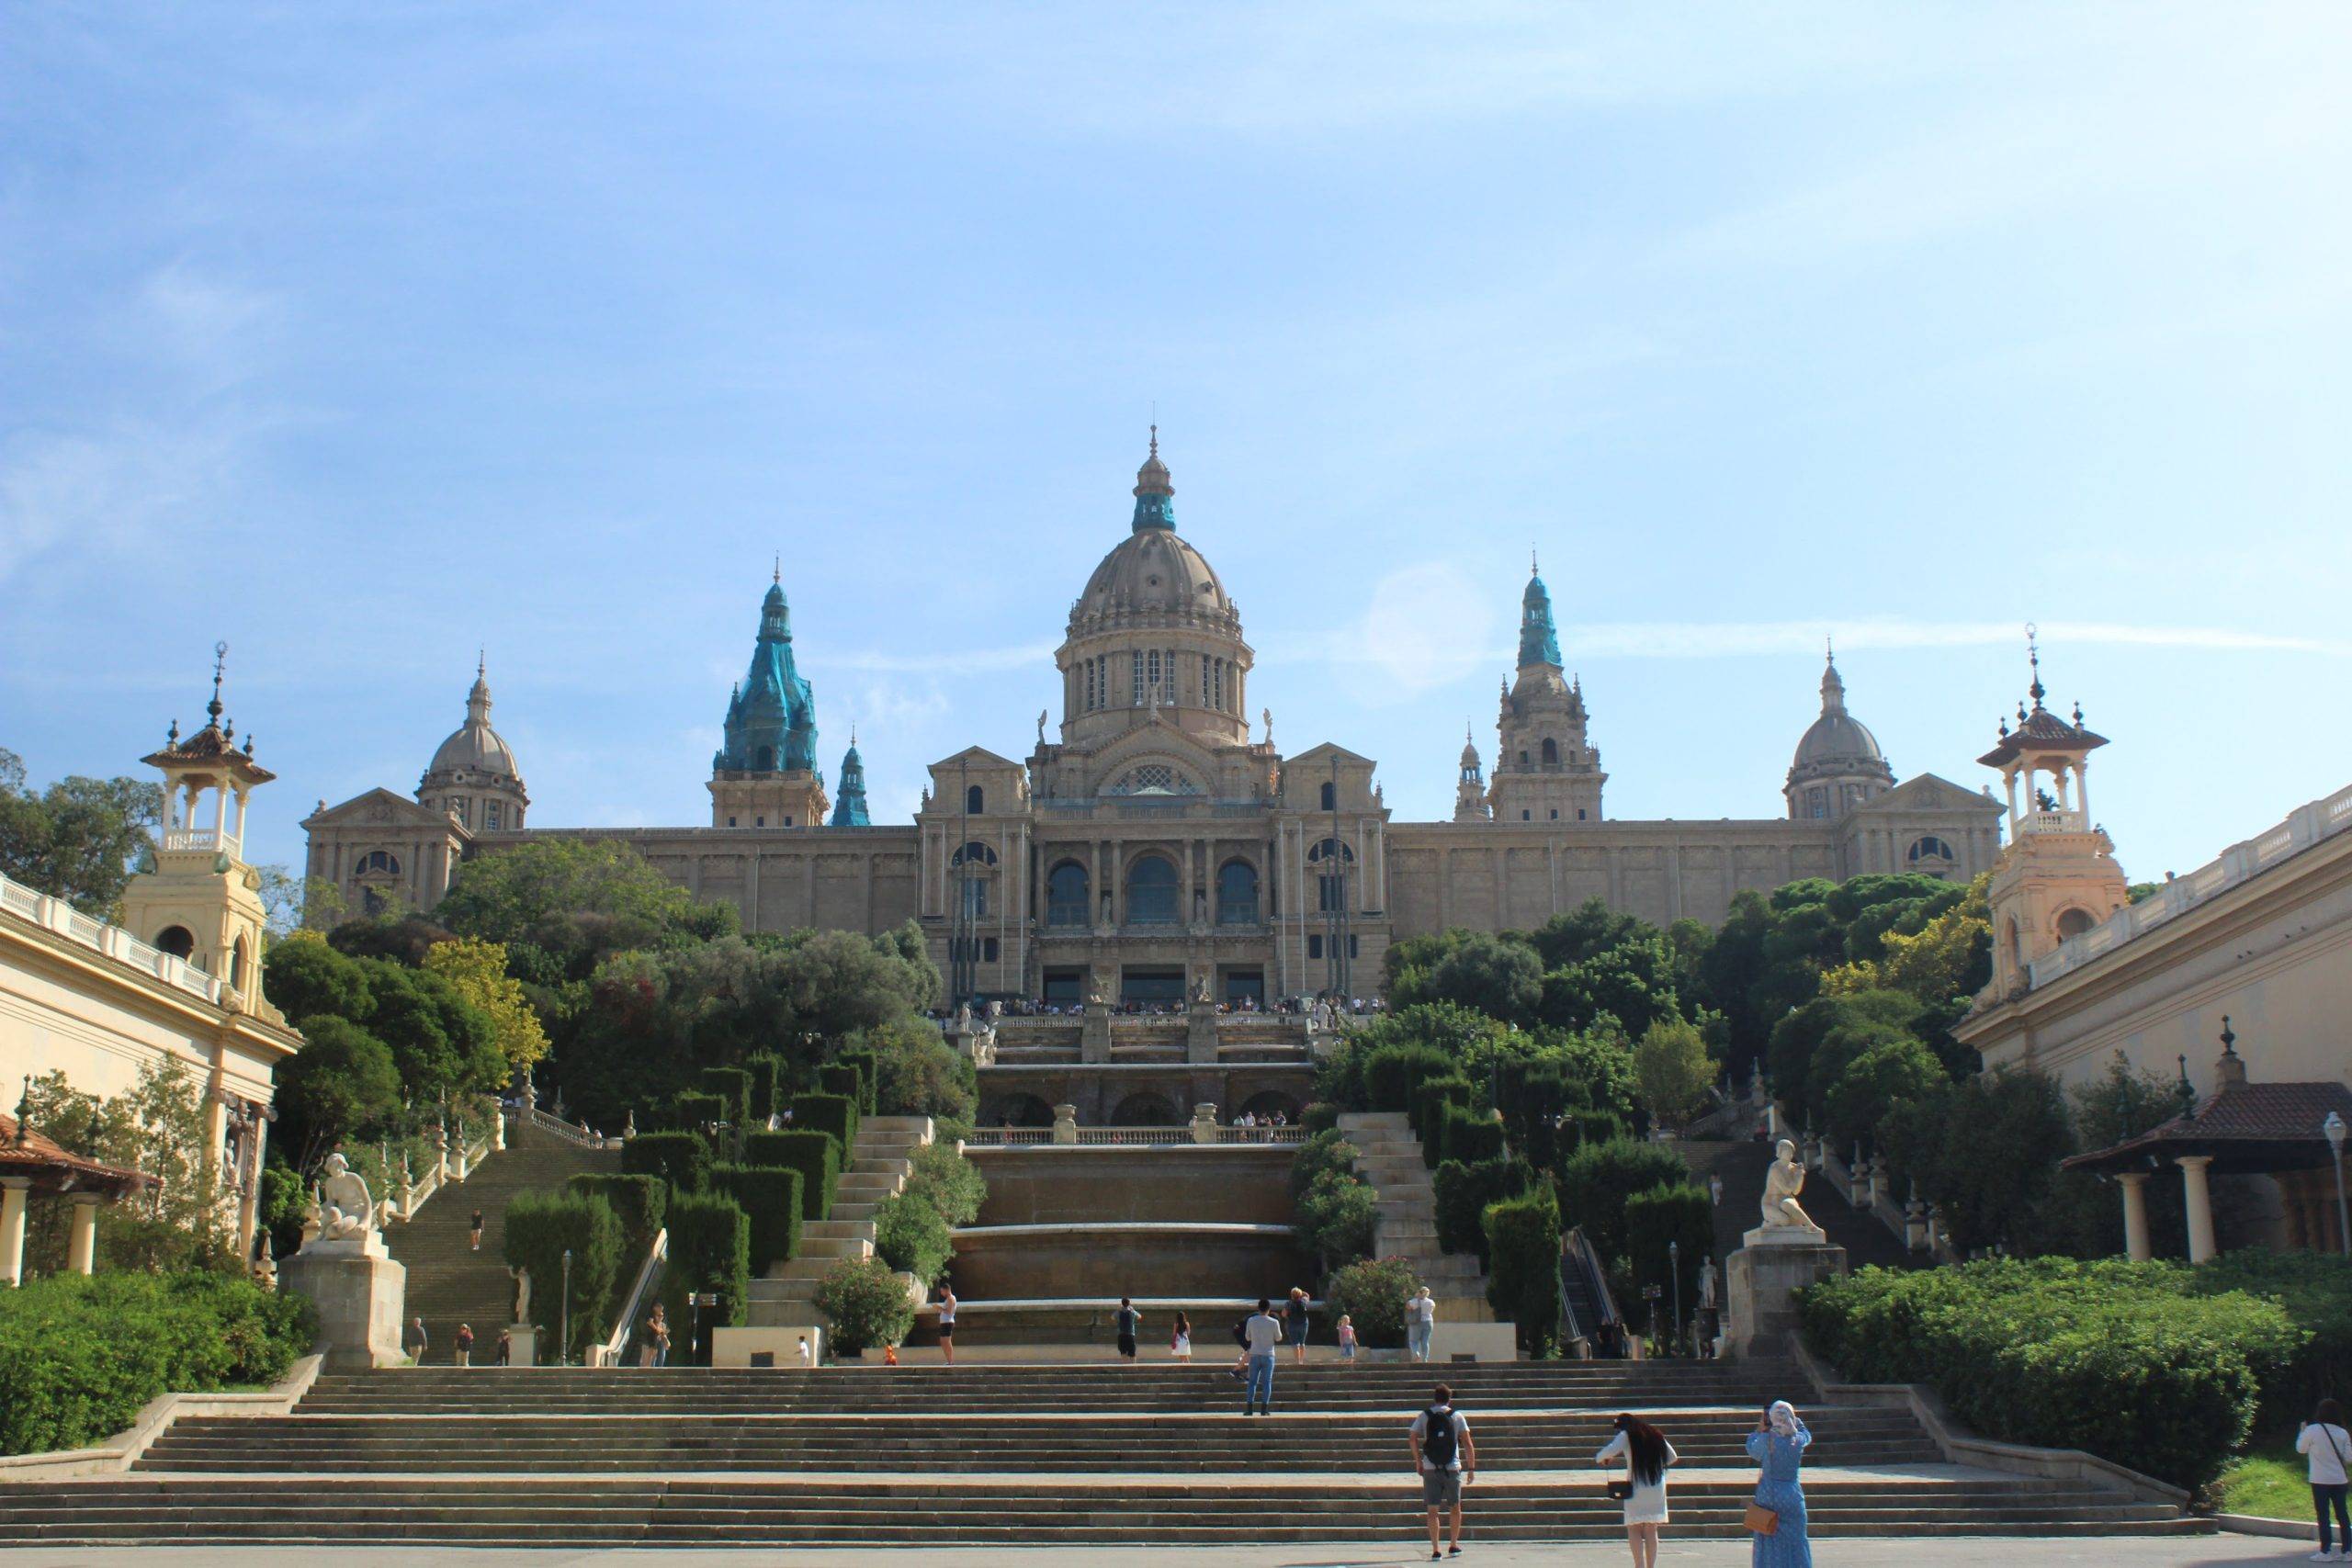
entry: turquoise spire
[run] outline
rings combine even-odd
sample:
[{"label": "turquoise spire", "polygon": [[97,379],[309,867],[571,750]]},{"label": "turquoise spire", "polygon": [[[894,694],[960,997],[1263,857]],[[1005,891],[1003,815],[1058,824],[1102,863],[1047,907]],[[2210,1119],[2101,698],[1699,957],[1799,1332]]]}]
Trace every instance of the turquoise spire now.
[{"label": "turquoise spire", "polygon": [[1531,556],[1531,578],[1523,596],[1518,664],[1521,669],[1539,664],[1560,668],[1562,661],[1549,594]]},{"label": "turquoise spire", "polygon": [[868,815],[861,755],[855,743],[855,736],[854,728],[851,743],[842,761],[840,773],[840,793],[835,802],[830,823],[832,827],[866,827],[871,825]]},{"label": "turquoise spire", "polygon": [[1131,531],[1138,533],[1150,529],[1173,530],[1172,486],[1169,471],[1157,452],[1157,423],[1151,426],[1150,448],[1147,460],[1138,471],[1136,484],[1133,491],[1136,501]]},{"label": "turquoise spire", "polygon": [[763,602],[760,627],[747,678],[730,699],[723,728],[724,744],[714,759],[714,771],[746,773],[813,772],[817,731],[810,684],[797,673],[792,652],[788,604],[780,584],[780,561],[775,581]]}]

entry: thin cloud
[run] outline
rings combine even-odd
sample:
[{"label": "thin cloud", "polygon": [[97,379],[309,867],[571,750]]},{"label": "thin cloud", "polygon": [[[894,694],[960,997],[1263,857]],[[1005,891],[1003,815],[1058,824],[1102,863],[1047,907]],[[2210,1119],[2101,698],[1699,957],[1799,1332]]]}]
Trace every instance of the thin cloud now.
[{"label": "thin cloud", "polygon": [[827,656],[823,663],[835,668],[879,673],[919,673],[932,676],[989,672],[1049,665],[1057,645],[1049,641],[1020,645],[955,652],[911,655],[866,651]]}]

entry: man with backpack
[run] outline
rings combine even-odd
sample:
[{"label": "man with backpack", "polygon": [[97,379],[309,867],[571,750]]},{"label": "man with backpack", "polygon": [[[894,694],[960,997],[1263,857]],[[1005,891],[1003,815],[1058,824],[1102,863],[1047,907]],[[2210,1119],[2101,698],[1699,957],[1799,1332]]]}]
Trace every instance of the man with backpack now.
[{"label": "man with backpack", "polygon": [[[1475,1446],[1465,1419],[1453,1408],[1450,1387],[1442,1383],[1436,1385],[1430,1405],[1411,1423],[1410,1441],[1426,1506],[1431,1560],[1461,1553],[1462,1510],[1461,1489],[1464,1483],[1475,1479]],[[1441,1515],[1450,1511],[1450,1552],[1440,1553]]]}]

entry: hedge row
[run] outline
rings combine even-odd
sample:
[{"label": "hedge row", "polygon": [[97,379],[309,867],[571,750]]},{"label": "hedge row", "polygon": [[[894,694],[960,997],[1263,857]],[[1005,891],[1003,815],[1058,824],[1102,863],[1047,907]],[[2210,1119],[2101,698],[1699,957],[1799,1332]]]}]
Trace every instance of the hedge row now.
[{"label": "hedge row", "polygon": [[1433,1046],[1412,1044],[1384,1047],[1372,1053],[1363,1065],[1365,1096],[1369,1109],[1374,1111],[1412,1111],[1412,1089],[1424,1078],[1454,1073],[1455,1065],[1451,1055]]},{"label": "hedge row", "polygon": [[600,1197],[611,1207],[622,1229],[625,1252],[631,1258],[642,1253],[655,1233],[662,1228],[671,1189],[664,1178],[650,1174],[623,1174],[581,1173],[569,1178],[568,1190],[582,1195]]},{"label": "hedge row", "polygon": [[747,1058],[745,1067],[751,1076],[749,1109],[752,1120],[763,1125],[784,1109],[783,1084],[786,1069],[782,1058],[773,1054],[761,1054]]},{"label": "hedge row", "polygon": [[842,1050],[837,1058],[842,1065],[856,1068],[860,1075],[862,1087],[861,1108],[865,1115],[877,1114],[879,1101],[880,1065],[878,1054],[870,1048]]},{"label": "hedge row", "polygon": [[809,1091],[794,1096],[791,1102],[793,1129],[800,1132],[822,1132],[835,1138],[846,1159],[854,1148],[860,1115],[857,1100],[850,1095]]},{"label": "hedge row", "polygon": [[1806,1346],[1858,1382],[1917,1381],[1935,1386],[1962,1420],[1995,1438],[2060,1448],[2079,1448],[2181,1486],[2209,1483],[2253,1430],[2264,1386],[2285,1379],[2311,1338],[2278,1303],[2233,1290],[2201,1295],[2190,1269],[2180,1264],[2045,1258],[1920,1271],[1871,1269],[1810,1287],[1799,1298]]},{"label": "hedge row", "polygon": [[830,1133],[799,1129],[787,1132],[763,1132],[748,1134],[743,1141],[743,1163],[748,1166],[783,1168],[797,1171],[801,1179],[800,1211],[803,1221],[821,1221],[828,1215],[842,1164],[842,1146]]},{"label": "hedge row", "polygon": [[[710,1329],[743,1322],[750,1281],[751,1223],[741,1205],[725,1194],[692,1194],[674,1197],[669,1214],[670,1257],[661,1292],[675,1344],[685,1346],[684,1360],[707,1364]],[[717,1292],[718,1306],[689,1306],[689,1293]]]},{"label": "hedge row", "polygon": [[699,1085],[702,1092],[718,1097],[724,1104],[725,1113],[721,1119],[739,1125],[751,1116],[752,1105],[752,1080],[751,1072],[742,1067],[706,1067],[699,1074]]},{"label": "hedge row", "polygon": [[244,1280],[208,1271],[157,1276],[142,1272],[51,1275],[0,1292],[0,1454],[33,1453],[93,1445],[127,1427],[144,1404],[168,1391],[204,1392],[276,1382],[311,1343],[314,1320],[309,1303],[299,1295],[266,1293]]},{"label": "hedge row", "polygon": [[707,1189],[714,1156],[709,1143],[700,1133],[681,1131],[640,1134],[625,1142],[621,1167],[626,1174],[659,1176],[680,1193],[699,1193]]},{"label": "hedge row", "polygon": [[797,1252],[804,1208],[802,1174],[797,1169],[767,1166],[720,1164],[712,1169],[712,1191],[733,1198],[749,1218],[749,1268],[754,1275],[764,1275],[772,1264],[791,1259]]},{"label": "hedge row", "polygon": [[1492,1157],[1473,1163],[1449,1157],[1439,1166],[1433,1183],[1437,1238],[1442,1251],[1452,1254],[1476,1253],[1483,1269],[1487,1266],[1488,1249],[1483,1217],[1488,1205],[1521,1194],[1533,1184],[1533,1171],[1525,1160],[1510,1157]]},{"label": "hedge row", "polygon": [[718,1094],[701,1092],[682,1092],[673,1097],[668,1122],[671,1129],[695,1131],[731,1120],[728,1099]]},{"label": "hedge row", "polygon": [[1663,1185],[1677,1186],[1690,1180],[1690,1168],[1682,1156],[1668,1146],[1623,1137],[1579,1147],[1560,1163],[1557,1177],[1561,1209],[1566,1225],[1582,1228],[1605,1263],[1629,1257],[1626,1213],[1633,1196]]},{"label": "hedge row", "polygon": [[[556,1336],[548,1348],[558,1356],[562,1349],[560,1330],[569,1308],[570,1346],[574,1354],[608,1335],[616,1304],[613,1298],[623,1267],[621,1224],[610,1204],[600,1195],[572,1191],[555,1193],[526,1190],[515,1193],[508,1201],[503,1214],[504,1258],[509,1266],[528,1269],[532,1284],[531,1306],[537,1325]],[[568,1286],[564,1256],[571,1253]]]},{"label": "hedge row", "polygon": [[1489,1303],[1497,1312],[1515,1323],[1520,1348],[1532,1356],[1541,1357],[1557,1346],[1561,1303],[1558,1263],[1563,1232],[1557,1201],[1549,1184],[1538,1184],[1525,1193],[1489,1204],[1483,1216],[1490,1263],[1487,1293]]}]

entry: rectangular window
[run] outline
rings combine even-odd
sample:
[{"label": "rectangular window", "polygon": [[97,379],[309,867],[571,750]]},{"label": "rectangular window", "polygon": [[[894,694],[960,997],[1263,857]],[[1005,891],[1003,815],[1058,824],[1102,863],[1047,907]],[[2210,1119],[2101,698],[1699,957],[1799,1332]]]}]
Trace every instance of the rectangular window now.
[{"label": "rectangular window", "polygon": [[502,825],[502,807],[499,802],[485,802],[484,816],[484,826],[489,830],[495,831],[500,829]]},{"label": "rectangular window", "polygon": [[1204,654],[1201,659],[1201,704],[1204,706],[1214,706],[1213,660],[1211,656]]},{"label": "rectangular window", "polygon": [[1360,956],[1360,944],[1359,938],[1356,934],[1351,933],[1348,939],[1348,955],[1351,960]]},{"label": "rectangular window", "polygon": [[966,913],[972,918],[981,918],[987,915],[987,882],[978,878],[966,878],[964,882],[964,901]]},{"label": "rectangular window", "polygon": [[1131,665],[1130,706],[1142,706],[1145,700],[1145,668],[1143,651],[1138,649],[1131,651]]},{"label": "rectangular window", "polygon": [[1339,908],[1342,896],[1342,876],[1326,874],[1318,877],[1318,911],[1328,913]]},{"label": "rectangular window", "polygon": [[994,963],[999,962],[1000,951],[1000,942],[998,938],[989,937],[982,939],[982,962]]},{"label": "rectangular window", "polygon": [[1324,955],[1323,948],[1324,941],[1322,936],[1311,933],[1307,938],[1307,956],[1309,960],[1320,960]]},{"label": "rectangular window", "polygon": [[[1159,686],[1162,676],[1160,655],[1158,650],[1152,650],[1148,656],[1148,678],[1150,685],[1155,688]],[[1163,700],[1166,694],[1160,693],[1160,696]]]}]

